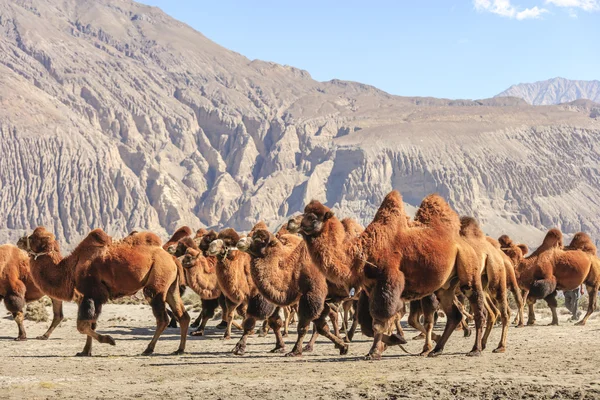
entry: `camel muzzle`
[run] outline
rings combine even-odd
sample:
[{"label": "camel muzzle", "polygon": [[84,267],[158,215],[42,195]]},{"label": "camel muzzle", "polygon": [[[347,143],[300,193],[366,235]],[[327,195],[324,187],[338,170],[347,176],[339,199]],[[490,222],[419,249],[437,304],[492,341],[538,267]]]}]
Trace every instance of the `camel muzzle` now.
[{"label": "camel muzzle", "polygon": [[241,238],[236,245],[236,246],[238,250],[246,252],[250,247],[252,243],[252,239],[249,237],[243,237],[245,238]]},{"label": "camel muzzle", "polygon": [[219,254],[223,251],[224,247],[224,243],[222,239],[217,239],[211,243],[207,252],[208,256],[215,256]]}]

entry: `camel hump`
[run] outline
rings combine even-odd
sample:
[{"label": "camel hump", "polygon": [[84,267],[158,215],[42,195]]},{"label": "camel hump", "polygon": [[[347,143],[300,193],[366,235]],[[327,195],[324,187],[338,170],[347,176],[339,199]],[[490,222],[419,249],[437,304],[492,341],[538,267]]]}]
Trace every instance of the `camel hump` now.
[{"label": "camel hump", "polygon": [[168,241],[167,243],[175,243],[184,238],[185,237],[191,236],[192,232],[192,230],[187,226],[183,226],[176,230],[174,234],[172,236]]},{"label": "camel hump", "polygon": [[569,245],[564,250],[579,250],[593,255],[597,255],[597,249],[590,236],[583,232],[577,232],[574,236]]},{"label": "camel hump", "polygon": [[503,248],[507,248],[512,246],[513,245],[513,241],[512,240],[507,234],[503,235],[498,238],[498,242],[499,242],[501,247]]},{"label": "camel hump", "polygon": [[460,235],[464,237],[483,237],[484,235],[480,227],[478,222],[475,218],[468,216],[463,216],[460,219],[461,228],[460,226]]},{"label": "camel hump", "polygon": [[210,232],[208,230],[204,228],[201,228],[196,231],[195,238],[200,238],[204,236]]},{"label": "camel hump", "polygon": [[233,229],[231,228],[226,228],[218,234],[218,239],[220,239],[224,241],[229,246],[234,246],[239,242],[240,238],[239,234]]},{"label": "camel hump", "polygon": [[403,202],[402,197],[398,191],[394,190],[386,195],[378,209],[373,220],[375,222],[388,223],[392,219],[402,225],[405,225],[406,221],[406,215]]},{"label": "camel hump", "polygon": [[112,238],[101,229],[97,228],[97,229],[92,230],[84,240],[90,244],[93,242],[95,244],[103,246],[108,246],[112,244]]},{"label": "camel hump", "polygon": [[563,248],[563,236],[561,232],[557,228],[553,228],[548,231],[541,245],[533,252],[531,256],[536,256],[542,253],[542,252],[550,250],[554,248]]},{"label": "camel hump", "polygon": [[195,241],[190,237],[188,236],[189,237],[185,237],[178,242],[184,246],[186,247],[184,248],[189,248],[198,249],[198,248]]},{"label": "camel hump", "polygon": [[431,194],[424,198],[415,216],[415,221],[419,222],[425,225],[434,225],[440,227],[442,226],[458,234],[460,230],[460,221],[458,215],[440,195],[436,194]]},{"label": "camel hump", "polygon": [[344,218],[341,222],[347,235],[351,237],[358,236],[364,231],[364,227],[358,223],[358,222],[351,218]]}]

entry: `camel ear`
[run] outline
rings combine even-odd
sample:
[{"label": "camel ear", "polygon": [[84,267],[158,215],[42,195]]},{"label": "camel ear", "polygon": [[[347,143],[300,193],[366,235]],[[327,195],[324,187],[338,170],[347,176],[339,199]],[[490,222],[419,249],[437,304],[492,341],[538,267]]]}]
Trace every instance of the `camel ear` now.
[{"label": "camel ear", "polygon": [[521,250],[523,254],[523,256],[527,255],[529,251],[528,246],[524,244],[519,244],[518,246]]},{"label": "camel ear", "polygon": [[334,213],[331,211],[327,211],[324,215],[324,221],[326,221],[334,216]]}]

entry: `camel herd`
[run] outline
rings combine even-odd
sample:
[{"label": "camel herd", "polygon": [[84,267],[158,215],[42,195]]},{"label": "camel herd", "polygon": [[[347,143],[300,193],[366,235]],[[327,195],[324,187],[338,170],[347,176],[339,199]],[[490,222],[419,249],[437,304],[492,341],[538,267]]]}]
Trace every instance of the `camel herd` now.
[{"label": "camel herd", "polygon": [[[217,326],[225,330],[224,339],[231,339],[233,326],[244,332],[231,352],[242,356],[258,322],[263,320],[260,335],[272,330],[275,337],[275,352],[297,357],[313,349],[317,336],[324,335],[343,354],[347,353],[356,328],[374,340],[366,359],[380,359],[387,347],[406,344],[400,320],[409,308],[408,322],[424,339],[422,355],[439,356],[453,332],[462,328],[466,337],[471,333],[469,322],[474,321],[474,344],[468,355],[477,356],[486,348],[490,333],[498,321],[501,325],[500,341],[494,352],[506,351],[510,314],[507,297],[511,292],[517,306],[516,326],[524,326],[524,304],[529,308],[527,325],[535,323],[533,304],[543,298],[552,310],[552,324],[557,324],[557,290],[572,290],[585,283],[589,294],[588,312],[578,324],[584,325],[595,308],[597,291],[600,286],[600,264],[593,241],[584,233],[577,233],[568,247],[563,245],[561,231],[551,228],[540,246],[530,256],[527,246],[515,243],[505,235],[496,240],[485,235],[474,218],[460,217],[439,195],[425,197],[413,220],[406,215],[400,193],[392,191],[384,199],[371,223],[365,229],[352,219],[338,219],[329,208],[317,201],[310,201],[303,214],[293,218],[274,235],[260,222],[244,237],[231,228],[218,232],[201,229],[194,235],[188,227],[180,228],[165,245],[151,232],[134,232],[120,240],[114,240],[100,229],[93,230],[69,256],[63,258],[55,235],[40,226],[13,245],[0,245],[0,297],[18,325],[18,340],[26,340],[23,309],[26,303],[48,295],[52,300],[54,316],[50,328],[40,339],[48,339],[63,318],[62,301],[78,302],[77,330],[88,337],[80,356],[92,356],[92,341],[116,345],[112,337],[97,332],[97,321],[103,307],[109,300],[142,292],[152,308],[157,326],[153,337],[143,354],[152,354],[160,336],[170,323],[180,326],[180,342],[175,354],[182,354],[185,350],[190,318],[180,297],[187,286],[201,297],[202,308],[191,335],[203,335],[206,323],[221,306],[223,321]],[[283,338],[290,322],[297,314],[297,341],[288,353]],[[446,325],[441,336],[432,332],[438,311],[446,314]],[[338,313],[344,310],[345,338],[340,336]],[[306,347],[303,342],[312,324],[312,336]],[[235,324],[236,313],[244,319],[241,325]]]}]

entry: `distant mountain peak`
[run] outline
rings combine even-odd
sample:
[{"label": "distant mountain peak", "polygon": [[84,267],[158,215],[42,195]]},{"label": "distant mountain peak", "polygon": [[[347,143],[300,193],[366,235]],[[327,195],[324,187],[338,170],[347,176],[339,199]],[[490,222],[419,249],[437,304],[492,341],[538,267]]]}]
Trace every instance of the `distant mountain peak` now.
[{"label": "distant mountain peak", "polygon": [[505,97],[509,96],[522,98],[530,104],[535,105],[547,105],[567,103],[581,99],[585,99],[600,103],[600,81],[596,80],[587,81],[581,80],[571,80],[560,77],[556,77],[547,80],[530,83],[522,83],[513,85],[495,97]]}]

